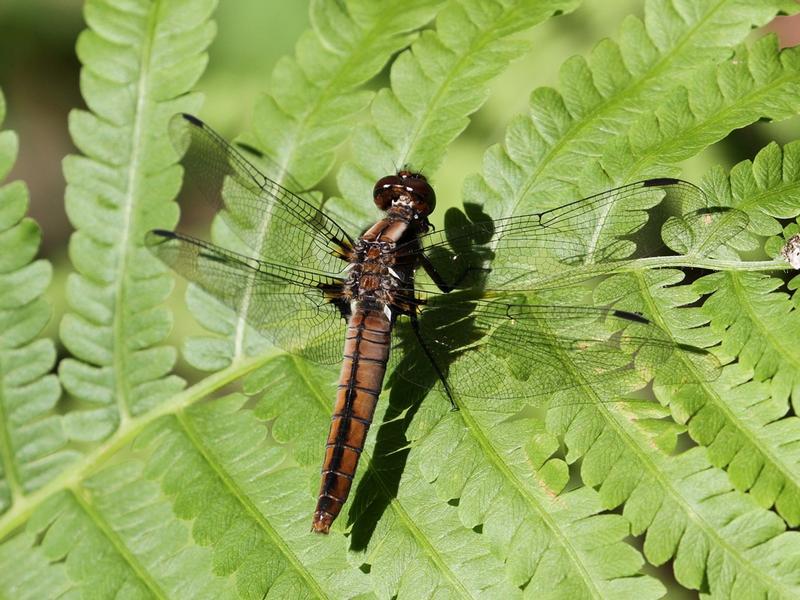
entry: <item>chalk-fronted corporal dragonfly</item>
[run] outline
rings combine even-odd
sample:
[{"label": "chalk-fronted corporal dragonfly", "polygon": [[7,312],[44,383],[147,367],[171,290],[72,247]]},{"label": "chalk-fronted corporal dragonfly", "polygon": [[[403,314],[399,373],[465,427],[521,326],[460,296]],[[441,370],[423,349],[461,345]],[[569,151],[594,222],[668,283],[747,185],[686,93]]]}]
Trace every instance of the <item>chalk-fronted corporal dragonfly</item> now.
[{"label": "chalk-fronted corporal dragonfly", "polygon": [[182,157],[186,177],[213,205],[249,250],[247,256],[180,233],[154,229],[146,242],[157,258],[228,306],[276,346],[321,363],[343,363],[322,469],[322,481],[312,529],[326,534],[347,499],[386,373],[401,356],[415,356],[438,376],[444,393],[456,407],[460,398],[504,399],[541,397],[584,386],[600,389],[623,377],[639,377],[642,387],[654,376],[667,383],[683,380],[680,364],[690,361],[712,379],[719,364],[705,351],[678,343],[635,308],[626,308],[627,289],[609,294],[613,281],[643,257],[682,252],[711,254],[743,225],[741,212],[709,206],[705,194],[689,182],[664,178],[639,181],[544,211],[493,220],[477,212],[456,225],[435,231],[427,220],[437,204],[434,190],[422,174],[403,169],[376,182],[372,199],[384,215],[358,236],[353,236],[303,194],[293,192],[268,177],[248,159],[196,117],[181,114],[172,121],[172,137]]}]

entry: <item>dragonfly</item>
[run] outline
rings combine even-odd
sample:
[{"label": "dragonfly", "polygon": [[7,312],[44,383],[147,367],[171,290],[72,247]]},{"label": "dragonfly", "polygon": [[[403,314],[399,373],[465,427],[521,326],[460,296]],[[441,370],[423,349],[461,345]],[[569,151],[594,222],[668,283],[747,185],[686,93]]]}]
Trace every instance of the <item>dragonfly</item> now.
[{"label": "dragonfly", "polygon": [[413,385],[423,385],[414,365],[433,373],[454,409],[464,397],[485,400],[531,399],[588,388],[602,390],[634,375],[641,387],[656,376],[666,384],[684,381],[686,359],[694,365],[692,377],[714,378],[720,365],[709,351],[678,343],[640,311],[624,306],[631,293],[613,284],[642,257],[689,252],[713,254],[745,226],[743,213],[711,205],[700,188],[679,179],[659,178],[632,183],[540,212],[495,219],[475,210],[438,230],[428,220],[436,205],[436,192],[424,175],[405,168],[381,178],[375,183],[372,201],[383,214],[359,235],[352,235],[305,193],[291,190],[264,174],[255,162],[196,117],[182,113],[171,122],[171,137],[182,158],[185,179],[211,203],[246,251],[237,252],[179,232],[155,229],[147,234],[146,245],[165,264],[223,303],[275,346],[322,364],[342,364],[323,462],[320,488],[311,531],[327,534],[347,500],[387,372],[404,359],[412,366],[399,375]]}]

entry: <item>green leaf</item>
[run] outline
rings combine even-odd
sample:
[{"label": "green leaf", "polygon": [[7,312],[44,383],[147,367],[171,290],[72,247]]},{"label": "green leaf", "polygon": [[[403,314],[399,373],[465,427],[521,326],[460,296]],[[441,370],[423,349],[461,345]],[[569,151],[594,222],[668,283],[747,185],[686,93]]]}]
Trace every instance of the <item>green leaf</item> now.
[{"label": "green leaf", "polygon": [[[348,140],[360,113],[368,106],[375,94],[363,85],[377,75],[391,56],[409,44],[415,37],[415,30],[426,24],[442,6],[442,0],[416,0],[400,3],[389,0],[352,0],[343,5],[325,0],[314,0],[309,8],[312,27],[298,41],[294,57],[284,57],[274,68],[270,82],[270,93],[261,98],[256,107],[252,134],[243,136],[244,141],[264,153],[268,160],[259,163],[277,182],[285,182],[288,174],[294,176],[299,189],[307,189],[317,184],[332,167],[337,149]],[[207,370],[219,369],[244,356],[252,356],[265,350],[264,340],[249,328],[244,318],[237,318],[194,287],[187,291],[187,299],[196,318],[210,331],[219,335],[189,338],[184,346],[184,356],[194,367]],[[212,237],[217,242],[235,249],[242,243],[221,221],[216,221]]]},{"label": "green leaf", "polygon": [[[628,176],[641,177],[651,173],[665,174],[666,166],[691,157],[709,145],[720,140],[733,130],[752,123],[755,118],[772,121],[785,119],[797,114],[800,89],[800,51],[794,47],[779,53],[777,38],[771,35],[760,39],[749,47],[739,48],[735,58],[720,65],[711,65],[699,71],[697,77],[687,83],[685,88],[675,89],[653,112],[643,114],[631,128],[627,136],[608,146],[600,160],[608,173],[622,173]],[[636,156],[634,164],[621,164],[619,157]]]},{"label": "green leaf", "polygon": [[[391,376],[366,444],[350,498],[328,537],[309,532],[337,373],[273,351],[241,320],[191,287],[187,296],[192,314],[213,335],[191,339],[186,353],[192,363],[214,372],[186,389],[172,373],[175,352],[161,345],[171,318],[161,306],[171,281],[140,245],[147,228],[174,226],[179,172],[165,132],[170,114],[198,107],[189,91],[205,63],[211,1],[89,0],[86,11],[90,27],[78,44],[88,111],[71,116],[73,139],[85,156],[66,159],[68,213],[77,229],[71,243],[70,313],[62,323],[62,337],[73,357],[62,361],[59,374],[72,397],[57,422],[80,455],[0,515],[0,595],[12,597],[355,597],[646,598],[669,594],[653,567],[670,562],[678,584],[714,597],[798,596],[798,533],[787,529],[797,516],[796,419],[785,412],[796,389],[793,353],[751,332],[766,325],[791,334],[796,303],[755,270],[780,270],[782,263],[764,256],[797,213],[795,145],[766,147],[752,165],[713,171],[703,183],[713,215],[709,235],[699,236],[683,213],[655,235],[677,254],[632,260],[596,287],[558,292],[560,298],[642,312],[662,329],[664,342],[710,349],[725,366],[698,352],[674,352],[676,382],[655,369],[654,402],[640,377],[594,380],[588,360],[560,363],[576,385],[534,404],[526,398],[459,397],[456,413],[441,394]],[[497,218],[550,206],[644,175],[677,173],[677,163],[758,118],[781,119],[798,112],[796,50],[780,50],[769,36],[742,46],[752,27],[767,23],[786,2],[651,0],[642,22],[630,16],[615,41],[601,41],[588,60],[573,57],[561,69],[560,90],[534,90],[529,113],[512,120],[502,145],[489,149],[481,174],[466,182],[464,198]],[[553,11],[572,9],[574,1],[319,2],[311,5],[312,28],[273,72],[271,96],[261,100],[248,142],[310,187],[332,170],[342,143],[352,142],[355,157],[336,175],[352,200],[367,199],[372,176],[396,159],[419,161],[432,170],[486,98],[488,85],[512,59],[533,47],[520,36]],[[619,239],[622,229],[613,217],[588,224],[595,239]],[[33,250],[0,254],[0,268],[26,269]],[[537,375],[519,356],[491,356],[485,360],[510,360],[509,375]],[[390,87],[374,94],[365,87],[390,61]],[[687,283],[683,267],[728,271]],[[237,237],[215,222],[213,238],[236,249]],[[0,204],[0,225],[14,226],[23,217]],[[365,213],[341,203],[332,207],[353,221]],[[211,396],[243,378],[243,394]],[[17,316],[0,330],[14,335],[27,326]],[[23,229],[7,239],[16,246],[34,230]],[[8,142],[0,136],[0,171],[9,169],[2,150]]]},{"label": "green leaf", "polygon": [[[54,410],[61,393],[57,377],[51,373],[57,355],[51,339],[36,339],[51,317],[51,307],[42,296],[51,280],[52,270],[50,263],[42,259],[35,259],[41,240],[41,231],[36,223],[25,216],[29,201],[27,188],[23,182],[17,181],[0,186],[0,514],[24,501],[24,496],[42,487],[75,459],[77,454],[67,446],[71,437],[62,419]],[[5,177],[16,159],[18,142],[14,131],[0,131],[0,177]],[[0,125],[5,117],[5,99],[0,91]]]},{"label": "green leaf", "polygon": [[76,49],[82,63],[81,86],[89,111],[73,110],[68,123],[74,143],[84,155],[67,157],[63,164],[67,187],[65,203],[68,216],[76,229],[70,242],[70,257],[76,270],[67,280],[67,300],[71,310],[60,323],[61,339],[74,358],[62,361],[58,370],[65,389],[92,413],[71,417],[72,425],[87,441],[105,438],[124,421],[151,409],[181,389],[184,381],[170,373],[175,360],[175,350],[161,345],[171,326],[171,316],[161,305],[173,285],[170,278],[142,245],[145,232],[155,227],[173,227],[177,220],[177,206],[168,202],[178,191],[181,176],[166,131],[167,120],[176,112],[197,110],[200,100],[196,95],[185,95],[201,75],[207,61],[205,51],[216,30],[208,19],[216,0],[184,0],[169,2],[91,0],[83,10],[89,27],[80,35]]},{"label": "green leaf", "polygon": [[[782,2],[751,3],[744,0],[718,2],[649,2],[643,23],[631,15],[621,26],[618,41],[606,40],[597,45],[588,60],[578,56],[569,59],[560,69],[560,91],[542,87],[531,94],[530,113],[513,119],[505,136],[505,148],[493,147],[484,158],[485,179],[468,179],[464,189],[465,202],[479,203],[495,218],[561,204],[568,198],[576,198],[628,181],[670,174],[665,167],[686,157],[676,156],[659,162],[656,169],[638,159],[648,151],[647,142],[663,142],[659,129],[650,127],[639,134],[640,123],[652,122],[653,107],[661,107],[664,97],[683,97],[685,84],[715,91],[717,75],[709,82],[709,71],[724,73],[748,68],[731,62],[719,63],[731,55],[731,48],[744,40],[751,28],[768,22]],[[671,129],[667,141],[674,146],[690,143],[695,152],[722,137],[723,133],[758,119],[770,101],[769,94],[758,95],[762,87],[772,90],[772,77],[782,80],[783,72],[769,69],[747,88],[763,104],[744,109],[742,114],[724,113],[725,119],[716,120],[716,113],[704,111],[699,120],[687,111],[686,104],[670,107],[678,110],[669,114],[665,105],[660,111],[679,125]],[[779,62],[773,42],[761,40],[757,46],[772,56],[771,62],[763,58],[759,64]],[[700,136],[706,119],[714,125],[715,137]],[[773,98],[793,102],[797,95],[774,93]],[[731,98],[735,105],[751,98],[745,93],[742,98]],[[600,161],[609,162],[609,172],[602,171]]]},{"label": "green leaf", "polygon": [[[392,64],[390,89],[380,90],[371,106],[372,122],[358,130],[354,137],[355,163],[344,166],[338,180],[340,188],[352,199],[369,199],[375,181],[392,170],[393,165],[408,165],[432,174],[441,162],[447,147],[469,125],[469,116],[487,100],[490,82],[512,61],[530,50],[533,44],[517,35],[555,14],[574,10],[578,4],[573,0],[552,0],[544,2],[528,2],[516,0],[475,0],[449,3],[436,20],[436,32],[428,30]],[[369,214],[362,205],[348,206],[349,211],[364,215]]]}]

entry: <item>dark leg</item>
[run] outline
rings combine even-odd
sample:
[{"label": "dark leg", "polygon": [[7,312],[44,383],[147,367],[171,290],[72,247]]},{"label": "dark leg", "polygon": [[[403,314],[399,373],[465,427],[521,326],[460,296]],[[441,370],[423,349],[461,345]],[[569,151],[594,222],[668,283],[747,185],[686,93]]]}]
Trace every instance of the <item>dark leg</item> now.
[{"label": "dark leg", "polygon": [[448,293],[460,285],[466,278],[470,272],[477,271],[488,271],[491,269],[481,268],[466,268],[452,284],[448,284],[437,270],[428,257],[421,253],[421,260],[420,264],[436,285],[443,293]]},{"label": "dark leg", "polygon": [[451,410],[457,411],[458,407],[446,378],[440,368],[420,332],[417,314],[412,311],[409,315],[412,328],[426,356],[431,363],[437,375],[442,383],[451,405]]}]

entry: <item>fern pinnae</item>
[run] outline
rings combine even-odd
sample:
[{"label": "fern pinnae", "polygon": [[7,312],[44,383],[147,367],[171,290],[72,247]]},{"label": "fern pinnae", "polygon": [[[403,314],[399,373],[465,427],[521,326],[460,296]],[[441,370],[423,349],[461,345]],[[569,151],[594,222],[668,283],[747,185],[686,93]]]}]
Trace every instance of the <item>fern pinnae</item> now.
[{"label": "fern pinnae", "polygon": [[517,0],[454,0],[437,16],[436,27],[438,33],[427,31],[393,63],[391,74],[392,88],[379,91],[371,106],[372,122],[359,129],[354,137],[355,162],[344,166],[338,177],[339,188],[351,199],[368,198],[375,180],[385,174],[388,156],[397,165],[406,165],[432,173],[439,166],[448,145],[467,127],[469,115],[479,109],[488,96],[488,85],[510,62],[530,49],[532,43],[513,37],[556,13],[573,11],[578,3],[572,0],[552,0],[541,3],[522,2]]},{"label": "fern pinnae", "polygon": [[[612,426],[592,427],[596,409],[584,408],[577,412],[566,406],[565,439],[570,448],[569,460],[582,457],[581,477],[587,485],[598,486],[604,506],[611,507],[624,503],[623,515],[630,521],[632,535],[645,534],[644,553],[651,564],[659,565],[672,558],[676,577],[681,584],[696,590],[706,581],[715,594],[730,595],[731,590],[750,585],[761,593],[791,596],[797,585],[789,573],[800,538],[796,533],[786,533],[784,524],[776,515],[757,506],[753,499],[733,489],[724,472],[711,466],[703,449],[697,448],[676,456],[670,456],[653,444],[648,419],[632,419],[621,413]],[[769,555],[760,556],[757,547],[770,548]],[[739,526],[743,522],[759,523],[750,527]],[[786,543],[786,553],[775,550]],[[554,424],[557,415],[551,414],[548,419]],[[587,438],[587,431],[595,432],[595,436]]]},{"label": "fern pinnae", "polygon": [[[730,264],[730,271],[705,276],[689,287],[674,285],[682,279],[679,273],[672,279],[643,274],[637,276],[639,281],[648,280],[637,290],[630,290],[629,298],[639,295],[652,307],[649,313],[682,342],[702,347],[720,346],[719,351],[724,360],[738,359],[739,364],[726,367],[719,379],[676,388],[664,387],[660,392],[661,401],[669,403],[675,420],[687,424],[689,433],[696,442],[707,447],[709,458],[715,466],[726,469],[737,489],[750,492],[763,507],[773,506],[791,524],[796,524],[799,517],[800,493],[798,459],[789,442],[798,431],[797,418],[786,416],[788,398],[797,381],[798,361],[790,341],[797,320],[790,301],[783,294],[775,293],[782,280],[753,272],[751,263]],[[772,144],[760,152],[753,163],[740,163],[728,173],[714,168],[703,184],[719,205],[736,207],[750,216],[749,229],[762,236],[780,231],[780,225],[772,216],[792,217],[800,212],[800,205],[796,201],[799,176],[797,166],[797,144],[791,144],[782,151]],[[741,248],[752,252],[757,238],[747,233],[736,237]],[[763,264],[774,271],[786,270],[786,263],[776,261]],[[701,299],[701,294],[707,298],[703,309],[681,307]],[[760,382],[772,380],[768,393]],[[617,285],[615,299],[626,292]],[[710,320],[713,328],[703,327]],[[615,301],[608,295],[602,300]]]},{"label": "fern pinnae", "polygon": [[[61,337],[75,358],[61,361],[60,372],[68,392],[88,404],[101,402],[97,412],[103,411],[105,426],[95,428],[100,439],[136,414],[143,413],[182,388],[184,382],[169,373],[175,352],[160,345],[171,325],[170,315],[158,306],[169,291],[171,281],[141,245],[144,232],[156,225],[171,226],[176,218],[176,206],[164,203],[176,192],[179,174],[166,135],[166,121],[178,108],[195,109],[200,101],[196,95],[173,99],[187,91],[205,67],[205,50],[214,35],[214,25],[207,20],[215,5],[214,0],[196,0],[191,7],[142,2],[122,6],[102,0],[88,2],[85,13],[89,27],[80,37],[77,51],[83,63],[82,80],[86,101],[92,112],[72,111],[69,130],[85,157],[69,156],[64,162],[67,214],[78,229],[71,242],[71,257],[78,272],[68,279],[67,297],[72,310],[61,322]],[[159,137],[150,133],[162,129]]]},{"label": "fern pinnae", "polygon": [[[588,59],[574,57],[566,61],[559,72],[559,91],[541,87],[531,94],[530,113],[513,120],[507,130],[505,149],[494,148],[485,155],[484,171],[503,173],[504,177],[468,180],[465,186],[465,200],[481,204],[496,218],[563,203],[566,198],[576,198],[619,183],[643,178],[648,174],[612,168],[610,174],[584,167],[602,157],[606,148],[626,132],[671,90],[694,78],[693,66],[700,55],[710,63],[718,62],[730,56],[731,47],[742,42],[753,27],[765,24],[780,10],[788,9],[779,1],[754,5],[743,0],[705,1],[688,5],[667,0],[646,3],[644,22],[632,16],[627,18],[619,30],[618,41],[606,40],[598,44]],[[663,169],[653,176],[664,176]],[[738,19],[729,18],[734,11]]]},{"label": "fern pinnae", "polygon": [[[695,441],[707,447],[710,459],[717,467],[725,468],[737,489],[750,491],[762,506],[773,506],[791,526],[800,522],[800,460],[790,441],[798,436],[798,419],[787,415],[790,401],[795,404],[800,358],[792,342],[800,333],[797,313],[790,298],[779,290],[783,284],[781,279],[761,273],[729,271],[705,276],[693,283],[693,290],[707,297],[702,311],[712,325],[721,354],[728,360],[735,358],[739,364],[728,367],[719,381],[691,394],[676,394],[672,400],[673,412],[680,421],[688,423],[688,431]],[[707,176],[707,186],[722,204],[735,206],[751,215],[752,230],[762,236],[781,232],[781,224],[776,218],[790,218],[799,214],[800,172],[797,168],[799,147],[795,141],[783,148],[771,143],[752,160],[738,164],[728,173],[716,168]]]},{"label": "fern pinnae", "polygon": [[[200,431],[189,414],[180,413],[176,415],[181,432],[189,441],[194,450],[202,457],[202,461],[211,470],[227,493],[235,498],[235,504],[240,505],[248,518],[256,523],[266,539],[264,543],[274,547],[287,563],[290,568],[296,572],[306,585],[309,592],[318,597],[325,597],[322,588],[300,559],[292,551],[287,543],[270,522],[261,512],[251,499],[234,478],[232,474],[213,452],[204,441],[203,433],[208,431]],[[267,465],[274,460],[270,457],[266,457],[261,455]],[[242,531],[236,531],[235,535],[240,535]],[[236,407],[236,399],[233,399]]]},{"label": "fern pinnae", "polygon": [[[627,135],[608,147],[600,160],[609,172],[637,177],[664,173],[665,166],[687,159],[724,137],[734,130],[752,123],[756,117],[774,122],[794,116],[800,106],[800,51],[797,47],[780,49],[776,35],[766,35],[747,47],[741,47],[733,60],[703,68],[696,78],[686,83],[686,88],[676,88],[655,111],[643,115],[633,124]],[[637,159],[621,167],[614,157],[633,155]]]},{"label": "fern pinnae", "polygon": [[[67,448],[69,437],[62,418],[53,411],[62,391],[56,377],[49,373],[54,366],[56,355],[52,339],[36,339],[50,318],[52,310],[42,296],[51,279],[52,269],[47,260],[34,260],[41,241],[41,231],[36,223],[25,216],[28,206],[28,192],[24,182],[16,181],[0,186],[0,308],[0,442],[0,515],[25,503],[28,495],[47,483],[62,469],[77,458],[77,452]],[[16,160],[18,145],[16,134],[9,130],[0,132],[0,182],[5,178]],[[0,91],[0,125],[5,117],[5,99]]]},{"label": "fern pinnae", "polygon": [[[423,444],[416,448],[424,477],[434,485],[443,497],[459,497],[459,517],[466,527],[482,524],[482,533],[505,561],[509,579],[517,585],[542,592],[553,589],[588,597],[606,597],[624,589],[629,597],[659,597],[664,590],[656,580],[637,572],[642,562],[640,555],[624,542],[628,525],[618,518],[598,514],[603,510],[598,494],[589,487],[580,487],[564,493],[568,478],[566,465],[552,454],[559,448],[555,442],[546,450],[538,446],[547,439],[542,426],[532,419],[510,420],[515,411],[486,411],[479,420],[472,415],[472,407],[462,407],[463,415],[446,415],[433,429]],[[604,541],[599,545],[577,532],[583,529],[595,531]],[[520,446],[520,440],[534,439],[537,445],[529,450]]]},{"label": "fern pinnae", "polygon": [[[291,173],[303,189],[310,189],[320,181],[332,167],[337,149],[347,141],[359,114],[368,104],[373,94],[362,86],[377,74],[392,55],[410,43],[416,35],[415,30],[427,23],[441,7],[442,0],[415,0],[403,3],[368,0],[355,0],[344,4],[323,0],[314,0],[308,8],[312,27],[303,34],[296,47],[295,57],[287,57],[278,62],[271,76],[271,91],[256,104],[252,132],[243,136],[243,140],[265,154],[271,162],[269,175],[279,183],[285,183],[287,173]],[[262,351],[266,345],[250,329],[245,318],[251,301],[249,293],[243,300],[241,316],[232,320],[230,314],[217,318],[210,317],[210,313],[219,313],[206,296],[191,288],[186,297],[199,321],[217,337],[202,336],[188,339],[184,345],[184,354],[189,362],[200,369],[214,370],[248,355]],[[241,243],[228,229],[215,223],[213,239],[227,247],[238,248]],[[266,212],[259,226],[264,240],[270,226],[270,217]],[[259,255],[262,247],[242,248],[245,253]]]},{"label": "fern pinnae", "polygon": [[[623,514],[631,520],[634,535],[646,532],[645,554],[650,562],[657,564],[674,557],[674,567],[678,580],[687,587],[698,587],[706,577],[713,591],[723,593],[742,584],[743,572],[750,572],[757,590],[780,591],[795,584],[783,575],[795,556],[790,553],[781,559],[773,553],[769,571],[751,564],[758,558],[750,552],[751,544],[735,530],[720,532],[715,508],[710,512],[701,511],[698,519],[692,487],[677,485],[671,474],[691,462],[694,466],[693,485],[701,487],[713,481],[717,487],[724,472],[713,468],[707,456],[696,451],[691,459],[683,456],[669,457],[659,452],[653,453],[648,438],[643,436],[647,424],[614,417],[617,406],[600,404],[603,410],[590,406],[579,408],[568,406],[551,408],[548,418],[552,431],[563,434],[568,450],[567,460],[582,459],[581,476],[586,485],[599,486],[604,506],[613,507],[625,503]],[[643,301],[652,307],[649,313],[676,341],[707,348],[717,343],[718,336],[704,325],[708,320],[699,307],[674,309],[698,301],[700,289],[677,285],[684,277],[680,271],[659,270],[612,278],[598,287],[599,302],[614,302],[622,308]],[[731,378],[734,367],[728,366],[716,381],[704,381],[700,376],[695,382],[680,386],[661,386],[656,375],[656,391],[681,422],[698,417],[699,427],[712,432],[733,413],[747,408],[746,397],[756,401],[761,397],[752,386],[730,394],[731,382],[743,383],[739,377]],[[744,494],[723,485],[732,511],[731,520],[744,517],[771,524],[758,543],[775,545],[786,528]],[[786,465],[764,458],[770,468],[764,472],[767,494],[779,491],[783,486],[773,479]],[[667,523],[685,523],[686,530],[668,541],[658,542]],[[787,454],[779,451],[765,452],[752,443],[756,437],[746,432],[742,437],[751,442],[741,456]],[[689,548],[699,542],[708,558],[708,563],[691,562]],[[734,419],[720,434],[721,452],[731,449],[729,433],[736,424]],[[714,569],[712,559],[739,565],[729,574]],[[705,440],[701,430],[689,420],[689,431],[700,443]],[[692,372],[693,366],[689,356],[678,355],[688,373]],[[758,470],[758,465],[748,461],[750,469]],[[660,504],[666,512],[655,511]]]},{"label": "fern pinnae", "polygon": [[[411,457],[400,481],[397,461],[404,449],[395,450],[389,455],[379,454],[380,432],[374,427],[363,453],[349,510],[350,522],[355,521],[350,532],[351,553],[360,553],[365,564],[369,565],[373,589],[382,596],[407,594],[414,597],[433,597],[437,593],[456,594],[460,597],[478,597],[488,592],[512,598],[517,592],[504,575],[502,564],[492,553],[484,538],[462,528],[454,508],[441,502],[432,489],[417,476],[417,460]],[[294,458],[316,479],[326,431],[329,425],[331,386],[321,383],[327,380],[325,370],[288,356],[280,356],[246,379],[245,388],[248,392],[262,394],[253,411],[261,419],[274,418],[272,429],[274,437],[293,448]],[[389,409],[390,401],[379,403],[375,422],[384,421],[380,431],[397,433],[405,419]],[[403,571],[425,574],[412,581],[401,576]],[[294,518],[307,518],[307,510],[298,504]],[[373,532],[363,525],[379,518]],[[470,568],[476,561],[482,565],[480,572]],[[399,545],[408,550],[400,556],[397,551]],[[282,402],[285,397],[297,398],[296,402]],[[369,532],[369,544],[361,547]],[[397,569],[399,560],[405,569]],[[379,508],[385,502],[385,511]]]}]

